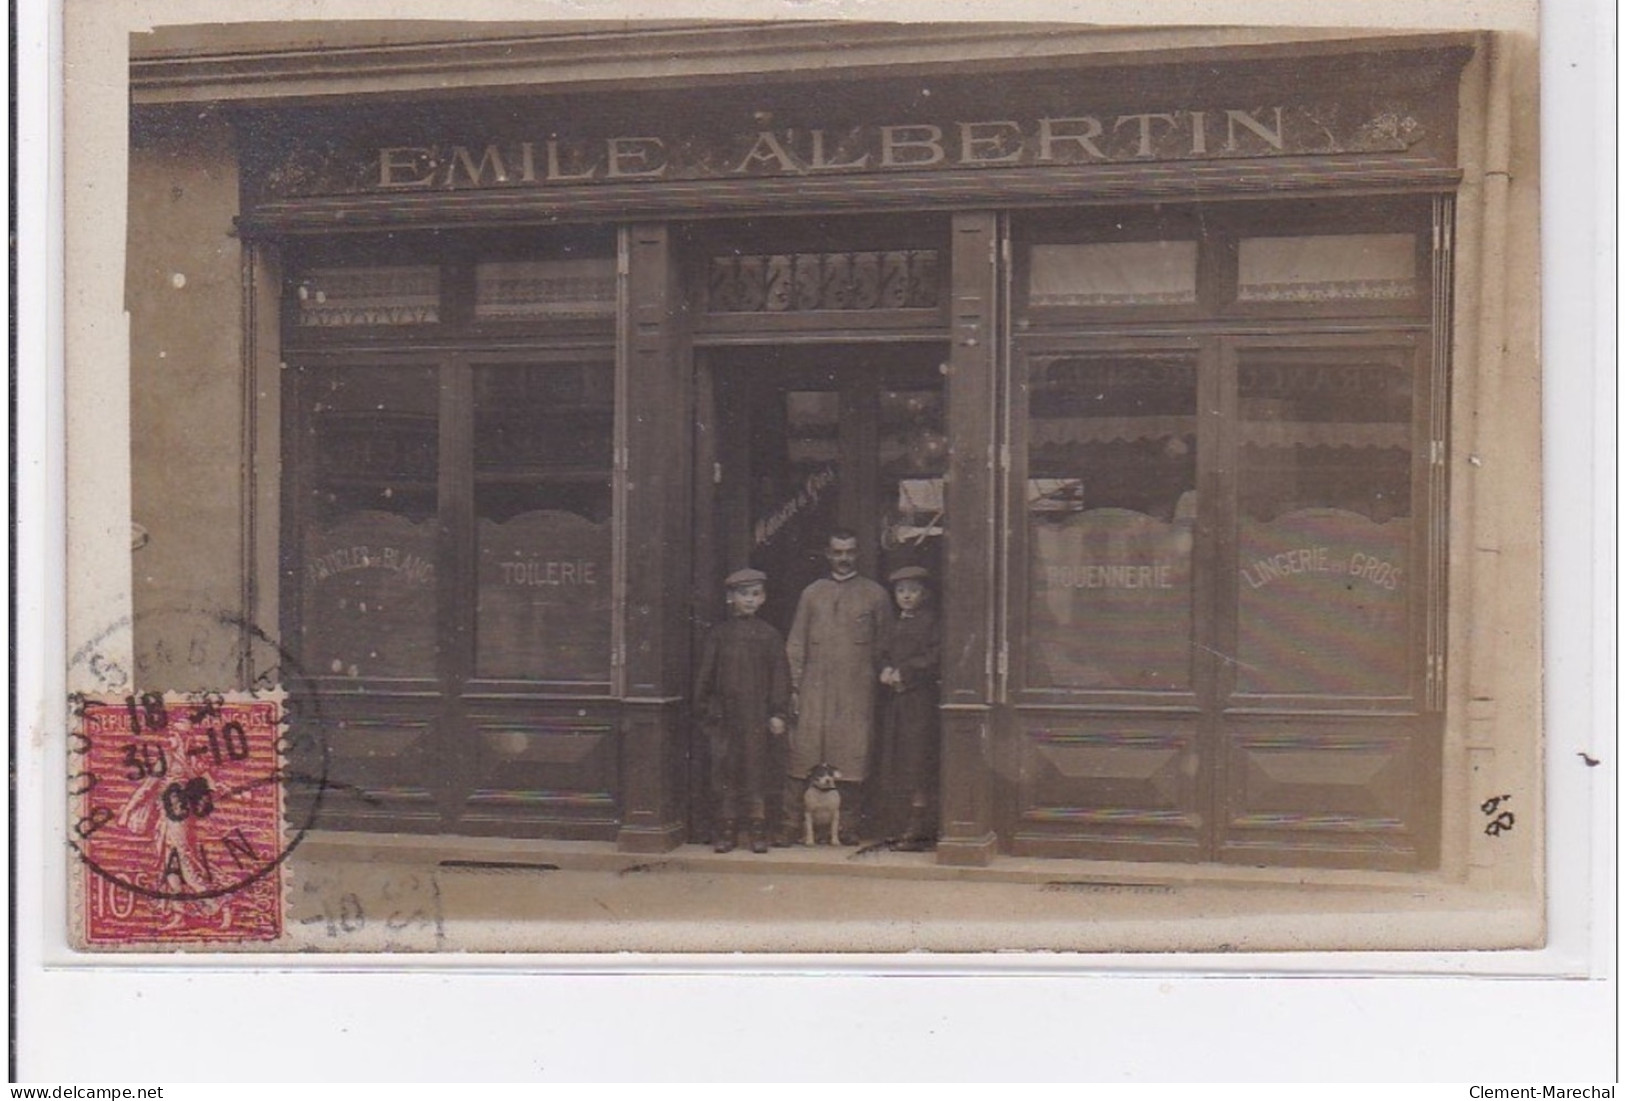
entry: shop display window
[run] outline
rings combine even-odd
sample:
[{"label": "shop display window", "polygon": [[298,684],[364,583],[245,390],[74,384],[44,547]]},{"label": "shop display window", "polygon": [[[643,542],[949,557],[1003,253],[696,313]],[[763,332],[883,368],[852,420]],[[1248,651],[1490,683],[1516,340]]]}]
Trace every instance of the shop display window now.
[{"label": "shop display window", "polygon": [[1247,237],[1239,241],[1236,286],[1237,300],[1244,303],[1292,302],[1299,303],[1331,302],[1343,300],[1412,301],[1420,296],[1415,235],[1401,233]]},{"label": "shop display window", "polygon": [[295,288],[295,323],[302,327],[339,328],[433,324],[441,320],[440,268],[426,265],[313,268],[305,272]]},{"label": "shop display window", "polygon": [[[527,683],[531,692],[602,690],[611,680],[613,603],[616,261],[600,241],[579,233],[554,241],[551,255],[512,239],[380,239],[349,247],[357,261],[340,267],[338,245],[322,241],[289,264],[286,309],[298,437],[290,457],[291,523],[298,532],[298,629],[307,647],[301,656],[323,675],[353,681],[356,692],[375,692],[379,681],[419,681],[450,686],[474,680]],[[436,265],[395,263],[414,251],[436,255]]]},{"label": "shop display window", "polygon": [[1028,609],[1027,669],[1030,685],[1044,688],[1158,690],[1188,688],[1191,682],[1193,528],[1195,519],[1197,405],[1196,362],[1190,355],[1114,355],[1035,358],[1029,371],[1027,460],[1024,500],[1027,539]]},{"label": "shop display window", "polygon": [[478,566],[475,671],[480,677],[558,681],[605,681],[609,678],[612,604],[612,514],[613,372],[609,363],[476,366],[474,374],[474,503]]},{"label": "shop display window", "polygon": [[484,261],[476,264],[473,315],[476,321],[509,321],[592,318],[613,319],[616,310],[617,294],[615,265],[612,257],[596,258],[516,261]]},{"label": "shop display window", "polygon": [[1444,217],[1449,207],[1396,202],[1127,212],[1094,211],[1013,219],[1014,391],[1021,396],[1011,438],[1022,450],[1005,493],[1022,522],[1012,543],[1011,634],[1014,686],[1034,700],[1121,705],[1150,693],[1188,692],[1203,708],[1223,699],[1250,708],[1421,707],[1439,611],[1439,550],[1428,538],[1444,501],[1427,464],[1441,449],[1417,444],[1437,428],[1443,385],[1423,311],[1439,308],[1440,258],[1422,247],[1449,234],[1422,232],[1423,214]]},{"label": "shop display window", "polygon": [[313,456],[302,529],[303,662],[317,674],[350,679],[433,677],[435,666],[437,472],[439,385],[434,370],[424,367],[349,366],[311,368],[307,377],[308,413],[303,425]]},{"label": "shop display window", "polygon": [[1252,694],[1403,696],[1411,663],[1411,604],[1413,589],[1412,423],[1414,379],[1408,356],[1386,351],[1250,351],[1240,358],[1237,369],[1238,405],[1237,692]]},{"label": "shop display window", "polygon": [[1197,244],[1194,240],[1045,245],[1032,246],[1028,303],[1034,307],[1103,307],[1190,304],[1197,302]]}]

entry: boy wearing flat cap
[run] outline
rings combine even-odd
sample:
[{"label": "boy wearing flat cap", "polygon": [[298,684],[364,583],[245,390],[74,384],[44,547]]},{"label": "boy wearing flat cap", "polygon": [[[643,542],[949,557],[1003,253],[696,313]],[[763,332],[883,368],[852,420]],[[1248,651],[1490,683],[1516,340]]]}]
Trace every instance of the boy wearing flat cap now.
[{"label": "boy wearing flat cap", "polygon": [[896,836],[900,850],[917,851],[931,847],[935,833],[927,817],[937,783],[938,743],[937,735],[940,647],[937,618],[930,604],[929,573],[919,565],[897,569],[890,576],[899,617],[882,647],[879,680],[883,687],[881,740],[878,766],[886,825],[893,826],[907,806],[905,824]]},{"label": "boy wearing flat cap", "polygon": [[790,674],[783,636],[755,615],[766,599],[766,575],[755,569],[734,571],[725,580],[729,619],[710,628],[705,638],[694,697],[695,707],[709,740],[711,790],[715,828],[714,851],[725,854],[737,847],[740,813],[747,815],[751,852],[768,852],[767,799],[770,787],[776,792],[783,766],[790,701]]}]

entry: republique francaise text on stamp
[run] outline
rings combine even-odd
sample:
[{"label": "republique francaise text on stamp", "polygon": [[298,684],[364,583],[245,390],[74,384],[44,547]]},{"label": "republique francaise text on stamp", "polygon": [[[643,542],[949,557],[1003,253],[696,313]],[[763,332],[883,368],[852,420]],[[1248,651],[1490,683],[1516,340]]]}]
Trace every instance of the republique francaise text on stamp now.
[{"label": "republique francaise text on stamp", "polygon": [[78,725],[70,737],[70,791],[75,797],[69,838],[84,863],[77,900],[82,904],[81,935],[86,946],[180,943],[221,944],[276,940],[282,935],[284,887],[279,871],[286,851],[283,826],[283,708],[277,696],[162,693],[135,696],[83,699],[77,708]]}]

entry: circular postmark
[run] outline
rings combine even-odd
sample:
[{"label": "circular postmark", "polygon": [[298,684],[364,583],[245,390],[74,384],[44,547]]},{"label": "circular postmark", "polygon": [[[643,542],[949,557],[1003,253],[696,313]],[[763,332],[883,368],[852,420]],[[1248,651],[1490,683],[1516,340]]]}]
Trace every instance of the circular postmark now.
[{"label": "circular postmark", "polygon": [[[96,880],[89,892],[89,941],[141,941],[147,924],[182,937],[206,926],[230,939],[272,939],[281,929],[281,892],[276,873],[314,824],[327,789],[329,758],[315,686],[294,657],[258,626],[232,613],[173,607],[122,618],[69,654],[70,722],[68,741],[69,845]],[[235,914],[220,903],[229,897],[242,900]]]}]

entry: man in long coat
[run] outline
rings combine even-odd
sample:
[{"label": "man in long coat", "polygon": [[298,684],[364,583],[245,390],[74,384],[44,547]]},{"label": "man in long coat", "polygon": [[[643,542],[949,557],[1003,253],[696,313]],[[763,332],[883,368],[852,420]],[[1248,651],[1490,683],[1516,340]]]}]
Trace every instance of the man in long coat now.
[{"label": "man in long coat", "polygon": [[[865,777],[873,734],[880,654],[892,624],[891,603],[883,586],[857,573],[857,536],[845,530],[830,534],[825,553],[832,574],[809,585],[801,595],[787,642],[796,724],[790,736],[789,774],[793,781],[803,781],[812,767],[825,762],[839,770],[843,784],[843,822],[857,822],[861,809],[861,784]],[[799,798],[787,799],[787,815],[800,808]],[[842,843],[854,843],[851,834]]]}]

